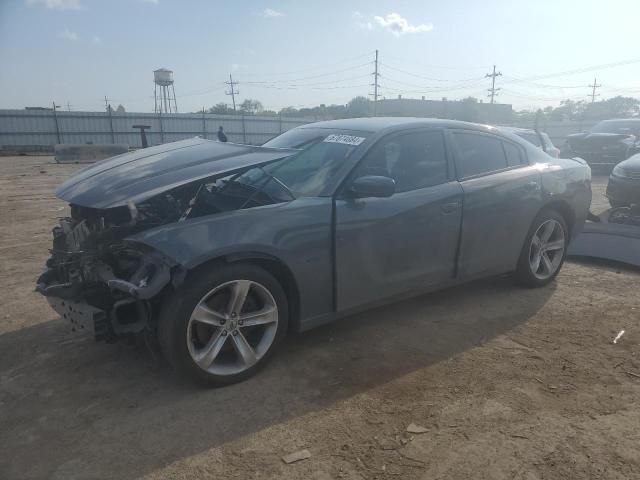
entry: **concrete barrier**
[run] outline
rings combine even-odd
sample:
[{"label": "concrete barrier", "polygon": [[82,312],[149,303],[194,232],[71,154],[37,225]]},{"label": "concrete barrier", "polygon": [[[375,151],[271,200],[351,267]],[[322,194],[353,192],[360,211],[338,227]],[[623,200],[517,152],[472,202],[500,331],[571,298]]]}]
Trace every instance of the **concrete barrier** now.
[{"label": "concrete barrier", "polygon": [[129,146],[124,144],[57,144],[54,146],[55,158],[56,163],[91,163],[96,161],[129,152]]}]

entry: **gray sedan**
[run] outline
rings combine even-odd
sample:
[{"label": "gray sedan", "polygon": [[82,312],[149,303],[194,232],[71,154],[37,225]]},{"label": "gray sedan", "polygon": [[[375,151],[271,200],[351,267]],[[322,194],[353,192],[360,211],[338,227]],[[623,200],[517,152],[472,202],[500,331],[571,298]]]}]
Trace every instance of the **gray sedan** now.
[{"label": "gray sedan", "polygon": [[265,363],[288,332],[310,329],[357,311],[486,276],[509,273],[523,286],[540,287],[552,281],[561,269],[569,243],[581,229],[591,201],[590,168],[581,160],[553,159],[518,136],[487,126],[452,121],[402,118],[364,118],[317,123],[293,129],[259,147],[213,142],[197,138],[145,149],[100,162],[76,174],[57,189],[57,196],[71,204],[71,215],[54,228],[53,250],[36,287],[75,330],[92,332],[97,340],[112,341],[137,334],[157,339],[164,355],[179,372],[205,385],[226,385],[249,377]]}]

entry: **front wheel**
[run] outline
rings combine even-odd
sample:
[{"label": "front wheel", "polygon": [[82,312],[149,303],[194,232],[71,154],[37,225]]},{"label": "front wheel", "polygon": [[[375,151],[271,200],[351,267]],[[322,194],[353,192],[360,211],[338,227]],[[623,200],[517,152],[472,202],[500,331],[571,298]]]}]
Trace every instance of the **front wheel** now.
[{"label": "front wheel", "polygon": [[211,386],[220,386],[235,383],[251,376],[266,362],[286,333],[288,320],[288,307],[285,293],[276,279],[262,268],[249,264],[212,266],[213,271],[199,270],[166,300],[158,324],[158,336],[163,354],[176,370],[199,383]]},{"label": "front wheel", "polygon": [[568,241],[568,230],[564,218],[554,210],[542,210],[535,219],[530,229],[522,249],[515,275],[516,280],[522,285],[528,287],[541,287],[551,282],[558,274],[565,259]]}]

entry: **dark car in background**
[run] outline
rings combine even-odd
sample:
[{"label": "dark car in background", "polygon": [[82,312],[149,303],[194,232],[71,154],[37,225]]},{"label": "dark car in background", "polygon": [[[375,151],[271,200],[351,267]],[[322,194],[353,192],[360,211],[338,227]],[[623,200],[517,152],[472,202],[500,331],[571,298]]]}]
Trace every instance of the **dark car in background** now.
[{"label": "dark car in background", "polygon": [[214,142],[198,138],[157,146],[108,159],[80,171],[56,189],[57,196],[71,204],[71,215],[54,228],[53,248],[36,288],[75,329],[93,331],[96,338],[109,341],[138,334],[158,339],[163,354],[177,370],[203,384],[222,385],[246,379],[264,364],[287,332],[307,330],[363,309],[482,277],[512,272],[524,286],[537,287],[551,283],[563,264],[569,242],[581,231],[591,201],[590,168],[580,160],[554,159],[518,136],[491,127],[455,121],[402,118],[368,118],[323,122],[295,128],[260,147]]},{"label": "dark car in background", "polygon": [[579,157],[584,159],[592,166],[610,170],[613,166],[640,151],[640,119],[613,119],[599,122],[587,132],[569,135],[561,150],[561,157],[566,158]]},{"label": "dark car in background", "polygon": [[640,205],[640,154],[636,154],[628,159],[619,163],[614,167],[609,179],[607,187],[606,194],[612,207],[619,207],[633,205]]}]

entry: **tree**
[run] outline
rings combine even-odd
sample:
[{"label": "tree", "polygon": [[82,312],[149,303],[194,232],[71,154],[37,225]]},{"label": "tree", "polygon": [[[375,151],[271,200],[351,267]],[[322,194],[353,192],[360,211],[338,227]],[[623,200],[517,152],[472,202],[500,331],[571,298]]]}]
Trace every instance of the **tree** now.
[{"label": "tree", "polygon": [[282,116],[290,116],[288,117],[296,116],[299,114],[298,110],[293,107],[283,107],[278,113]]},{"label": "tree", "polygon": [[471,96],[464,98],[460,101],[461,105],[460,117],[459,120],[467,121],[472,122],[476,122],[479,120],[478,103],[478,99],[474,97]]},{"label": "tree", "polygon": [[260,101],[251,99],[245,99],[240,105],[240,111],[246,114],[253,115],[262,112],[264,109],[262,104]]},{"label": "tree", "polygon": [[363,96],[358,96],[350,100],[346,108],[346,113],[348,117],[365,117],[370,115],[371,109],[371,101],[367,98]]},{"label": "tree", "polygon": [[116,107],[116,112],[119,113],[124,113],[126,112],[125,109],[122,104],[119,104],[117,108]]},{"label": "tree", "polygon": [[225,103],[221,102],[210,108],[206,112],[213,114],[231,114],[233,113],[233,109],[228,108],[228,107]]}]

